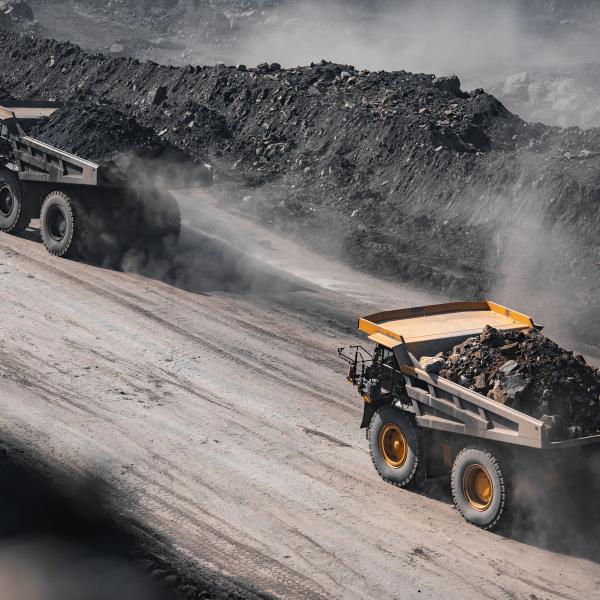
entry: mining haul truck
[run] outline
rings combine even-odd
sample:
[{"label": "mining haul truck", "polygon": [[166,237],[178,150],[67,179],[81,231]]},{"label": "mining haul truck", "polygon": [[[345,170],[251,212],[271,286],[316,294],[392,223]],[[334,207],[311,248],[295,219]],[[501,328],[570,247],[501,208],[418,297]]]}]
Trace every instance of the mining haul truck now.
[{"label": "mining haul truck", "polygon": [[141,174],[129,173],[125,174],[110,163],[101,165],[75,156],[26,135],[30,127],[41,119],[48,117],[61,107],[53,102],[17,101],[0,101],[0,231],[8,233],[20,233],[28,227],[31,220],[39,218],[42,241],[49,253],[58,256],[96,256],[109,248],[122,247],[135,243],[153,243],[158,238],[178,238],[180,230],[181,220],[178,204],[170,193],[144,181]]},{"label": "mining haul truck", "polygon": [[[455,505],[466,521],[485,529],[492,529],[501,521],[513,499],[514,483],[525,478],[525,486],[534,489],[553,482],[565,486],[564,472],[575,477],[579,486],[586,481],[590,486],[594,479],[585,469],[592,461],[581,460],[600,450],[600,435],[551,442],[542,421],[421,368],[419,359],[450,350],[470,337],[480,335],[488,324],[501,331],[522,330],[537,327],[530,317],[490,301],[445,304],[382,312],[359,319],[359,329],[376,345],[373,353],[360,346],[351,346],[351,353],[341,347],[337,352],[349,363],[348,380],[356,386],[364,401],[364,411],[361,427],[366,428],[373,463],[380,476],[386,481],[400,487],[450,473],[452,493]],[[586,487],[586,494],[591,495],[591,487]]]}]

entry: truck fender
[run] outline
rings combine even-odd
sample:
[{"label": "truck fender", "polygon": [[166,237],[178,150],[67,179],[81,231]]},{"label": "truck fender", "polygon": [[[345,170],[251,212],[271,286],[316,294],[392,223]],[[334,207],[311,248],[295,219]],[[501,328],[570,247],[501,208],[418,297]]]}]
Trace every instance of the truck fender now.
[{"label": "truck fender", "polygon": [[387,403],[384,401],[368,403],[370,402],[364,402],[363,416],[361,421],[360,428],[368,428],[375,413],[380,407]]},{"label": "truck fender", "polygon": [[375,405],[364,402],[363,417],[360,426],[361,429],[368,427],[375,412]]}]

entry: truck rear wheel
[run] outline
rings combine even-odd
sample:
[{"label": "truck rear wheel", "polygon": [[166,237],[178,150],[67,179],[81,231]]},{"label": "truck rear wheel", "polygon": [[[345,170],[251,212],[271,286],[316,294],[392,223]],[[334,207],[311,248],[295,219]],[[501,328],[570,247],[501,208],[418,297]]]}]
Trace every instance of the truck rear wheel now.
[{"label": "truck rear wheel", "polygon": [[53,191],[45,199],[42,206],[40,220],[40,226],[42,241],[48,252],[53,255],[61,257],[65,256],[74,257],[77,253],[77,242],[80,235],[80,208],[77,202],[61,191]]},{"label": "truck rear wheel", "polygon": [[453,498],[456,507],[466,521],[483,529],[492,529],[498,525],[504,513],[507,493],[503,472],[496,457],[488,451],[477,447],[467,447],[462,450],[455,459],[452,469],[451,480]]},{"label": "truck rear wheel", "polygon": [[416,425],[411,415],[392,406],[384,406],[376,411],[371,421],[368,434],[371,456],[375,468],[383,480],[400,487],[406,487],[413,481],[420,461],[420,444]]},{"label": "truck rear wheel", "polygon": [[30,219],[25,206],[23,200],[18,180],[16,176],[6,169],[0,169],[0,231],[7,233],[20,233],[26,229],[29,225]]}]

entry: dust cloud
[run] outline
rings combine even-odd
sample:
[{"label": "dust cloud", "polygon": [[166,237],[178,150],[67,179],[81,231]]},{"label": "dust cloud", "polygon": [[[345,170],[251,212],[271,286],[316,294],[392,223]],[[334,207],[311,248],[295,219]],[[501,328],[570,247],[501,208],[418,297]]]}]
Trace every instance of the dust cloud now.
[{"label": "dust cloud", "polygon": [[[236,53],[250,64],[276,61],[290,67],[323,59],[350,64],[360,68],[396,70],[442,74],[458,72],[467,87],[491,81],[532,65],[537,67],[566,65],[597,60],[598,42],[595,29],[585,29],[565,20],[544,21],[532,3],[514,1],[498,2],[491,0],[450,0],[443,2],[432,0],[385,2],[346,2],[340,0],[326,3],[313,1],[286,3],[275,9],[261,29],[242,35]],[[553,12],[546,6],[546,16]]]},{"label": "dust cloud", "polygon": [[600,453],[596,446],[583,447],[553,451],[539,451],[535,454],[519,456],[518,465],[510,477],[511,515],[500,532],[507,537],[565,555],[582,557],[600,563],[600,508],[595,500],[600,489]]},{"label": "dust cloud", "polygon": [[[544,164],[536,156],[529,154],[520,159],[520,168],[523,175],[515,180],[514,184],[492,200],[498,210],[486,224],[493,236],[490,240],[491,251],[488,260],[488,270],[497,274],[489,291],[490,297],[501,303],[532,315],[538,324],[544,326],[547,334],[566,347],[577,345],[580,351],[598,360],[597,336],[600,329],[600,319],[597,313],[595,299],[600,291],[600,281],[598,277],[599,249],[594,242],[594,236],[588,231],[580,231],[580,235],[569,226],[569,209],[565,206],[556,206],[551,187],[543,185]],[[466,219],[477,225],[477,217],[464,215]],[[540,182],[540,187],[530,185],[531,180]]]},{"label": "dust cloud", "polygon": [[217,292],[241,294],[265,294],[282,293],[300,290],[299,285],[284,274],[263,264],[242,249],[223,239],[209,234],[190,225],[184,224],[179,240],[165,239],[149,247],[133,247],[122,255],[119,266],[121,270],[157,280],[187,291],[203,294]]},{"label": "dust cloud", "polygon": [[[216,292],[246,294],[274,294],[301,290],[298,280],[262,262],[253,255],[247,240],[240,234],[218,232],[202,201],[181,203],[176,199],[177,191],[206,180],[207,164],[196,165],[169,163],[166,168],[161,162],[134,157],[135,168],[129,170],[128,192],[115,199],[106,196],[102,206],[95,205],[88,207],[83,220],[84,227],[95,235],[84,236],[79,247],[82,258],[102,267],[140,275],[191,292],[205,294]],[[181,225],[180,234],[174,224],[180,221]],[[123,226],[116,230],[115,223]]]},{"label": "dust cloud", "polygon": [[498,277],[491,291],[491,297],[504,304],[529,312],[535,311],[534,317],[539,324],[545,326],[550,336],[561,340],[572,338],[574,328],[581,329],[585,318],[594,319],[594,314],[572,314],[572,307],[581,307],[582,294],[591,292],[587,280],[593,283],[594,272],[590,264],[576,259],[575,254],[581,252],[577,240],[568,231],[555,231],[546,223],[533,217],[524,217],[518,224],[509,226],[499,225],[496,232],[495,245],[499,260],[497,269]]}]

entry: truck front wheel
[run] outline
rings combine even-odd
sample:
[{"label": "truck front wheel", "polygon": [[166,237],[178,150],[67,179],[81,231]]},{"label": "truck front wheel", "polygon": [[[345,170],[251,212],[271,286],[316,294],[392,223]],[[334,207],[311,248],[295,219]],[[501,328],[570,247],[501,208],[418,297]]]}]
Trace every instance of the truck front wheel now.
[{"label": "truck front wheel", "polygon": [[6,169],[0,169],[0,231],[7,233],[20,233],[28,227],[30,220],[25,206],[18,181],[18,178]]},{"label": "truck front wheel", "polygon": [[370,424],[368,435],[372,460],[377,471],[383,480],[400,487],[406,487],[413,481],[419,465],[421,453],[417,428],[411,415],[392,406],[383,406],[375,412]]},{"label": "truck front wheel", "polygon": [[65,256],[74,257],[77,253],[77,238],[79,237],[80,221],[79,207],[75,201],[66,194],[60,191],[53,191],[45,199],[42,206],[40,220],[40,226],[42,241],[48,252],[53,255],[61,257]]},{"label": "truck front wheel", "polygon": [[507,494],[504,475],[499,462],[493,454],[486,450],[476,447],[467,447],[462,450],[455,459],[452,469],[451,478],[452,493],[456,507],[466,521],[484,529],[492,529],[498,525],[504,513]]}]

